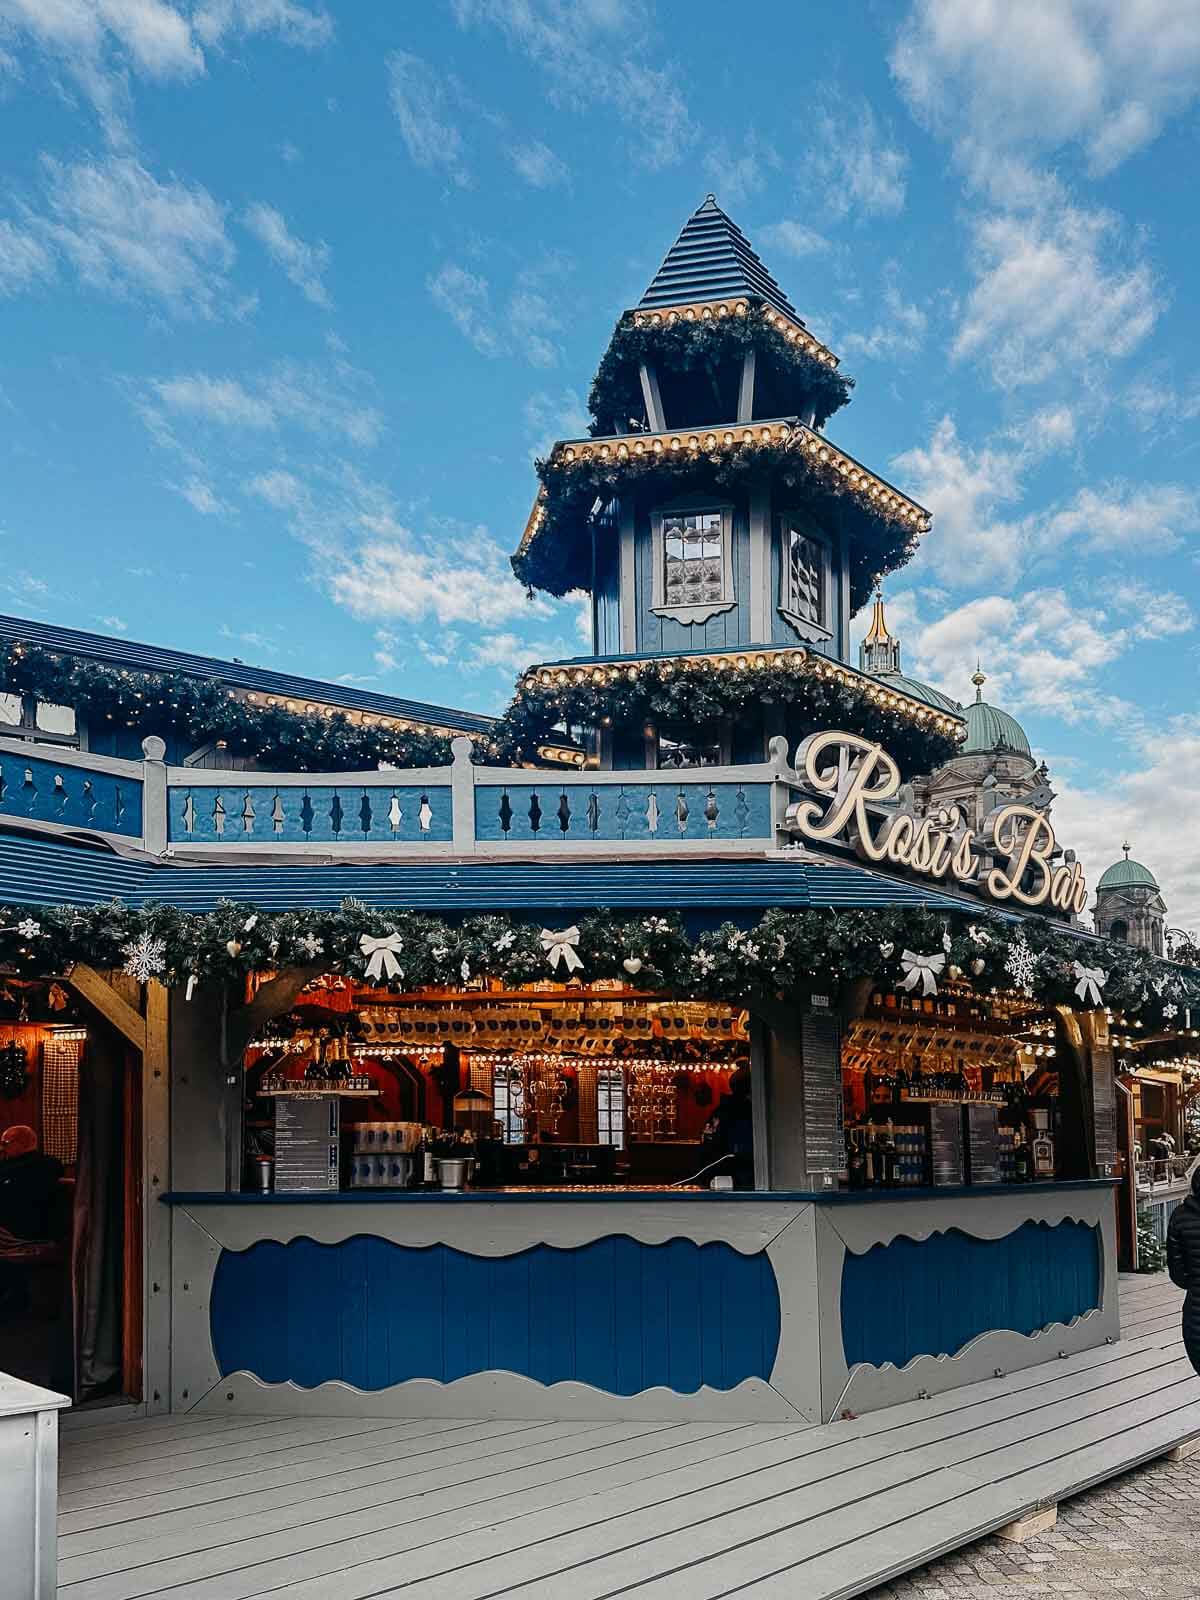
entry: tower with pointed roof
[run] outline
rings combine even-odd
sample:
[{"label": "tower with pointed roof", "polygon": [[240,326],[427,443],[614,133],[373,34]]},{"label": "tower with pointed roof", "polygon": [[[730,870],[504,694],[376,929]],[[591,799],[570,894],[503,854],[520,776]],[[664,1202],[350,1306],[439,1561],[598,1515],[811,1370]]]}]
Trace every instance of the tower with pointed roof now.
[{"label": "tower with pointed roof", "polygon": [[1122,844],[1123,856],[1103,873],[1097,884],[1094,918],[1096,931],[1110,938],[1122,941],[1159,955],[1163,954],[1167,907],[1154,874],[1140,862],[1131,857],[1131,844],[1127,841]]},{"label": "tower with pointed roof", "polygon": [[620,317],[589,393],[589,436],[558,441],[538,468],[541,486],[512,564],[527,586],[560,596],[581,589],[591,598],[592,655],[535,669],[523,687],[540,690],[654,674],[790,672],[813,692],[764,694],[764,704],[722,716],[708,695],[703,720],[680,701],[678,717],[643,717],[637,696],[619,696],[608,715],[595,716],[576,692],[562,717],[587,744],[588,758],[603,766],[685,765],[762,759],[773,734],[795,742],[812,729],[818,680],[837,685],[842,726],[862,726],[909,758],[908,745],[945,757],[965,735],[955,702],[914,693],[898,675],[885,686],[850,662],[849,624],[881,576],[908,561],[931,520],[923,507],[836,445],[823,430],[851,393],[837,357],[811,330],[744,234],[710,194],[687,221],[638,303]]}]

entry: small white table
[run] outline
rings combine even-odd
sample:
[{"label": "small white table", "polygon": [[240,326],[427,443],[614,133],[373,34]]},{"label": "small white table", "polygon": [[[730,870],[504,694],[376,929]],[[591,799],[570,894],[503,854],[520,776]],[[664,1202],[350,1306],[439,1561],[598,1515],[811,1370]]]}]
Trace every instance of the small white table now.
[{"label": "small white table", "polygon": [[56,1562],[56,1524],[58,1453],[58,1411],[72,1403],[68,1397],[0,1372],[0,1549],[3,1553],[5,1595],[14,1600],[54,1600],[57,1585]]}]

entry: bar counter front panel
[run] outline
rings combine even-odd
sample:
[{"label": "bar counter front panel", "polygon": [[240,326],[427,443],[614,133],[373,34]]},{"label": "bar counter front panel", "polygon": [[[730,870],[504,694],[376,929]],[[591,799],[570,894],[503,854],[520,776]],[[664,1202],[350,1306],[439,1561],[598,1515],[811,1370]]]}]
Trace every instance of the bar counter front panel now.
[{"label": "bar counter front panel", "polygon": [[1112,1185],[1100,1182],[879,1195],[675,1192],[287,1196],[184,1194],[167,1195],[173,1222],[173,1409],[184,1410],[372,1415],[817,1422],[906,1400],[1092,1347],[1118,1337]]}]

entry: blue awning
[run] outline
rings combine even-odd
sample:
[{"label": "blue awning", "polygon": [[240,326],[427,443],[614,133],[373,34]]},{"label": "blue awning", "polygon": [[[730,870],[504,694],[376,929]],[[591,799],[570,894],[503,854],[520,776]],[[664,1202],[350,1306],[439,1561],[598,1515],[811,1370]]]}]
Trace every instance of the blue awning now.
[{"label": "blue awning", "polygon": [[861,908],[896,906],[960,912],[978,910],[979,903],[850,864],[819,864],[797,858],[703,860],[692,857],[661,860],[467,861],[261,865],[186,865],[120,857],[94,847],[18,834],[0,834],[0,900],[11,904],[91,904],[118,898],[134,908],[153,901],[196,912],[211,910],[221,898],[250,902],[269,910],[333,908],[350,895],[371,905],[444,913],[490,911],[580,912],[596,908],[729,912],[808,907]]}]

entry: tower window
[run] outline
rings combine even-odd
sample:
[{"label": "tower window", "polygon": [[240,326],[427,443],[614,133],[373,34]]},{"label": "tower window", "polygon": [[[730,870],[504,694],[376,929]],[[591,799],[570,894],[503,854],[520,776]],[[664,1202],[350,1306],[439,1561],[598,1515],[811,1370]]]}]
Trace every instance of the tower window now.
[{"label": "tower window", "polygon": [[778,526],[781,569],[779,609],[795,627],[809,637],[826,637],[832,632],[831,613],[831,566],[829,546],[804,520],[794,514],[786,514],[779,518]]},{"label": "tower window", "polygon": [[732,566],[732,517],[730,508],[700,506],[659,511],[653,516],[653,554],[654,564],[653,609],[685,623],[702,622],[718,612],[731,609],[735,601]]}]

